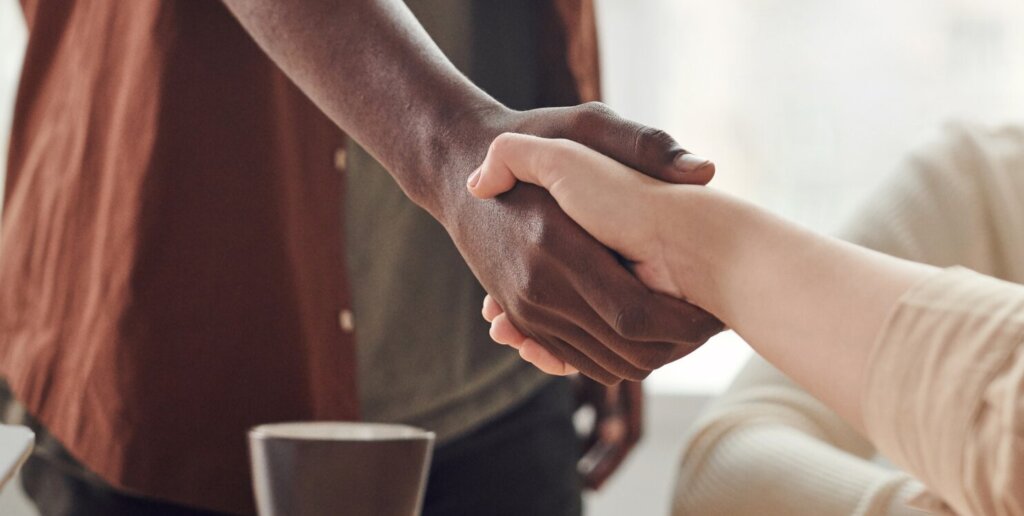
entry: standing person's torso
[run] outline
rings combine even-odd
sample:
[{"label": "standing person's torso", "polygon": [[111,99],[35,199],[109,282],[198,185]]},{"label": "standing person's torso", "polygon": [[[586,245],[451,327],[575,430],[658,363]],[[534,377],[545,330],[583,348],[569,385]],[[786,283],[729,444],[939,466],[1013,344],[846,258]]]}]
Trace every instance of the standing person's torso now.
[{"label": "standing person's torso", "polygon": [[276,68],[219,1],[24,1],[29,40],[13,125],[0,254],[0,367],[17,397],[77,459],[115,488],[190,505],[237,512],[252,511],[245,433],[250,426],[268,421],[356,418],[354,344],[339,326],[337,314],[347,306],[341,222],[336,218],[343,185],[334,165],[334,153],[345,142],[342,133]]},{"label": "standing person's torso", "polygon": [[[248,426],[274,420],[355,418],[355,351],[345,315],[349,310],[342,223],[338,215],[344,184],[336,167],[344,136],[272,64],[219,1],[23,0],[30,40],[15,111],[0,248],[0,370],[16,395],[78,462],[114,487],[127,492],[199,507],[236,512],[252,511],[244,435]],[[547,103],[570,103],[597,95],[592,16],[587,0],[541,1],[544,55],[540,94]]]}]

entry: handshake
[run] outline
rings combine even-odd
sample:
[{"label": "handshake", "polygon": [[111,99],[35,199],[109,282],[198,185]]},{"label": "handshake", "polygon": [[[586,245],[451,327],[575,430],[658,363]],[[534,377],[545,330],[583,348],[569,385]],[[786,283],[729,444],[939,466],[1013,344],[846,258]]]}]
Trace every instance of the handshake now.
[{"label": "handshake", "polygon": [[[467,185],[472,195],[500,209],[515,210],[513,196],[536,198],[548,194],[573,222],[557,223],[535,219],[524,230],[537,236],[525,252],[535,257],[538,266],[531,270],[511,258],[506,265],[515,267],[514,284],[484,285],[490,294],[484,300],[483,315],[490,323],[493,340],[517,348],[522,358],[549,374],[565,375],[578,372],[606,384],[645,378],[652,370],[688,354],[722,329],[722,324],[701,302],[707,272],[685,249],[704,247],[704,236],[690,212],[701,205],[698,198],[706,192],[702,186],[714,173],[713,163],[680,150],[672,161],[674,171],[660,176],[675,183],[649,177],[579,143],[563,139],[551,139],[505,132],[494,140],[483,163],[469,176]],[[482,224],[474,229],[489,238],[500,238],[502,229]]]},{"label": "handshake", "polygon": [[[712,163],[685,152],[666,134],[619,118],[605,108],[583,107],[567,113],[592,113],[590,123],[566,125],[558,132],[532,118],[493,133],[487,153],[462,169],[477,167],[457,189],[461,197],[457,210],[442,212],[446,227],[487,293],[482,314],[490,322],[492,339],[517,348],[523,358],[550,374],[578,373],[605,384],[644,379],[653,369],[685,356],[728,325],[764,357],[804,385],[821,384],[821,397],[852,409],[868,347],[897,298],[930,269],[887,257],[807,230],[754,205],[704,186],[715,173]],[[561,113],[539,110],[522,114],[556,122]],[[824,374],[834,362],[849,365],[837,374]]]}]

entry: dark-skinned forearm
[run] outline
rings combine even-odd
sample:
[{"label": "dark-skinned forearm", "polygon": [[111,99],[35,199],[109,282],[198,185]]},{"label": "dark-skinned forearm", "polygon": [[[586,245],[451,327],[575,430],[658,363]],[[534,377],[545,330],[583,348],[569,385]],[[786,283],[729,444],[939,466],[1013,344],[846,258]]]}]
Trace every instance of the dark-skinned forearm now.
[{"label": "dark-skinned forearm", "polygon": [[[565,216],[545,193],[521,188],[488,205],[477,202],[465,189],[465,178],[483,159],[490,144],[501,132],[513,132],[573,140],[660,180],[700,184],[708,182],[715,168],[708,161],[689,155],[666,133],[623,119],[600,104],[512,112],[465,79],[443,55],[401,1],[392,0],[224,0],[243,25],[292,80],[301,87],[324,112],[375,156],[388,169],[409,197],[442,223],[480,283],[500,302],[513,320],[522,321],[523,329],[562,356],[582,372],[605,383],[643,378],[650,370],[689,352],[721,326],[704,311],[665,296],[656,297],[623,268],[616,257]],[[589,267],[576,271],[563,266],[568,263],[587,263]]]},{"label": "dark-skinned forearm", "polygon": [[491,137],[483,122],[509,113],[501,105],[466,79],[444,56],[402,2],[390,0],[224,0],[226,4],[264,50],[330,118],[378,159],[392,174],[409,197],[438,216],[445,195],[462,195],[462,177],[445,177],[446,173],[474,166],[470,163],[451,163],[464,157],[466,147],[478,148],[482,159],[481,139]]}]

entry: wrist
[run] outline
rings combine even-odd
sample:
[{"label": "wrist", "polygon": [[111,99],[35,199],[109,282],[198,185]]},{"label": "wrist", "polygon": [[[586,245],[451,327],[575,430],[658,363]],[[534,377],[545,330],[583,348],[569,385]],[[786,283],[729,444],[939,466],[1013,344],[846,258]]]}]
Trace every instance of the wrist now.
[{"label": "wrist", "polygon": [[471,200],[464,183],[472,170],[484,160],[490,143],[501,133],[508,130],[517,113],[493,101],[477,103],[457,111],[451,111],[430,130],[426,131],[419,146],[420,151],[414,154],[407,164],[411,171],[404,175],[409,178],[402,186],[411,200],[423,208],[443,224],[457,216],[461,206]]},{"label": "wrist", "polygon": [[755,230],[756,220],[744,207],[727,196],[706,187],[689,185],[674,187],[672,205],[678,207],[663,226],[667,263],[673,275],[673,279],[688,301],[706,310],[728,324],[727,301],[730,271],[743,251],[743,241],[749,241],[748,233]]}]

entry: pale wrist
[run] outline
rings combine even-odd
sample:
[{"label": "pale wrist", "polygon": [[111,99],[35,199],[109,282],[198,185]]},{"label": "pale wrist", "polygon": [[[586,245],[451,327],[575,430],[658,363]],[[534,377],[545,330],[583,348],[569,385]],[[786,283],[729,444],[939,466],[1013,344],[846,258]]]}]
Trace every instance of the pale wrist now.
[{"label": "pale wrist", "polygon": [[749,233],[756,230],[757,217],[752,217],[746,206],[721,193],[705,187],[695,186],[673,187],[673,204],[678,207],[665,224],[666,259],[677,285],[688,301],[707,310],[724,321],[729,286],[729,272],[737,262],[737,256],[744,251],[743,243],[752,241]]}]

